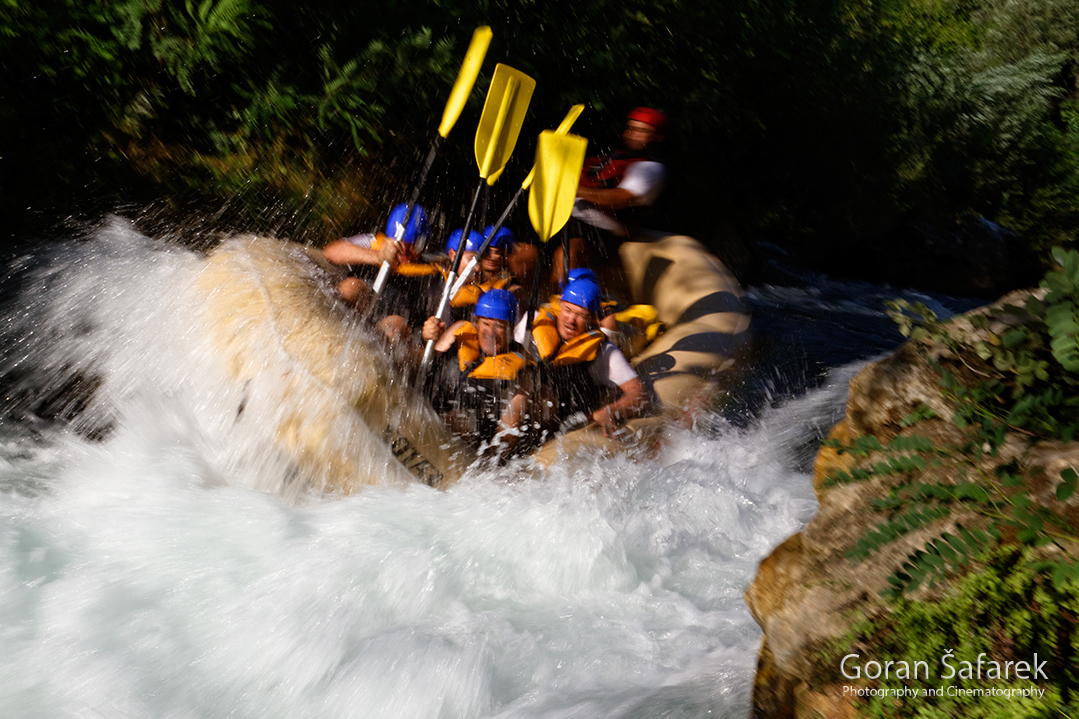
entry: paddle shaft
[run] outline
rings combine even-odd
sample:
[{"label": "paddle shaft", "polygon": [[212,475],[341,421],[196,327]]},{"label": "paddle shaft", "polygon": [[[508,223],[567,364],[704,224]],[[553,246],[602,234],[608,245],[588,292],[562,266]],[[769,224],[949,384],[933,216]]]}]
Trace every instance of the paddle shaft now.
[{"label": "paddle shaft", "polygon": [[509,215],[528,185],[523,185],[518,190],[507,207],[487,235],[479,250],[460,274],[450,293],[450,302],[454,299],[471,276],[481,259],[488,249],[494,237],[503,226]]},{"label": "paddle shaft", "polygon": [[[492,32],[489,26],[481,26],[474,31],[470,44],[444,109],[437,133],[407,208],[401,230],[395,234],[395,243],[400,241],[403,233],[407,227],[413,210],[442,140],[449,134],[458,119],[477,78],[492,37]],[[372,288],[376,295],[380,293],[386,281],[390,268],[389,261],[383,261]]]},{"label": "paddle shaft", "polygon": [[[504,211],[485,238],[484,242],[479,251],[460,274],[450,294],[450,300],[454,299],[468,280],[480,260],[487,250],[493,238],[502,227],[524,191],[530,187],[535,177],[536,168],[534,166],[517,191]],[[584,108],[583,104],[577,104],[572,107],[556,129],[556,133],[564,135],[568,133],[573,124]],[[486,194],[484,209],[486,210]]]},{"label": "paddle shaft", "polygon": [[563,226],[562,231],[562,285],[568,284],[571,260],[570,255],[570,238],[569,234]]},{"label": "paddle shaft", "polygon": [[529,215],[540,242],[545,246],[541,249],[536,276],[533,283],[526,325],[526,345],[530,350],[534,345],[532,334],[532,322],[538,302],[539,287],[547,267],[547,255],[554,252],[546,248],[547,241],[564,227],[570,216],[587,142],[582,138],[557,131],[542,131],[537,144],[536,177],[530,190]]},{"label": "paddle shaft", "polygon": [[531,290],[528,306],[524,346],[526,355],[538,356],[538,351],[534,351],[535,347],[535,341],[532,332],[533,321],[538,304],[539,289],[546,265],[550,254],[547,248],[547,243],[542,243],[539,249],[539,255],[537,259],[537,270]]},{"label": "paddle shaft", "polygon": [[[483,185],[482,180],[475,192],[469,213],[466,219],[459,246],[457,247],[449,270],[436,316],[441,319],[449,302],[452,298],[451,293],[465,250],[473,216],[479,195]],[[425,351],[424,359],[429,360],[428,352]],[[429,341],[428,350],[433,345]]]},{"label": "paddle shaft", "polygon": [[[443,138],[440,134],[436,134],[435,138],[411,197],[408,202],[404,218],[399,231],[395,233],[394,242],[399,242],[410,221],[411,216],[427,176],[432,166]],[[372,288],[376,295],[380,293],[386,281],[390,268],[389,261],[383,261]]]},{"label": "paddle shaft", "polygon": [[[447,309],[475,215],[476,208],[484,183],[491,184],[500,176],[513,150],[536,82],[519,71],[499,63],[496,67],[477,129],[475,151],[480,178],[480,182],[475,191],[462,233],[462,237],[447,277],[436,316],[441,321]],[[435,340],[428,340],[420,365],[417,384],[422,385],[434,351]]]},{"label": "paddle shaft", "polygon": [[[451,292],[456,280],[456,275],[463,257],[475,210],[485,180],[482,178],[474,194],[469,213],[466,219],[460,243],[456,250],[444,287],[436,315],[441,321],[451,301]],[[435,340],[428,340],[421,363],[416,384],[422,386],[433,355]]]}]

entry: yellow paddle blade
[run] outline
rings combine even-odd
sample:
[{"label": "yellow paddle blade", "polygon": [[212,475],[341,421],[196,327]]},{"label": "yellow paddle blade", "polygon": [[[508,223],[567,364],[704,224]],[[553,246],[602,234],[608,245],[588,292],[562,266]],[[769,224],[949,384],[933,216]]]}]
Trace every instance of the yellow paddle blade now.
[{"label": "yellow paddle blade", "polygon": [[[559,135],[564,135],[568,133],[575,121],[584,109],[584,104],[577,104],[572,107],[558,127],[554,132]],[[535,164],[522,183],[522,189],[528,189],[534,180],[536,171]],[[493,184],[493,180],[488,180],[489,184]]]},{"label": "yellow paddle blade", "polygon": [[482,26],[475,30],[464,60],[446,105],[438,131],[441,137],[446,138],[459,117],[477,78],[488,48],[492,38],[492,29],[488,26]]},{"label": "yellow paddle blade", "polygon": [[489,186],[493,186],[493,185],[501,175],[505,168],[505,164],[487,177],[486,182]]},{"label": "yellow paddle blade", "polygon": [[[567,134],[576,120],[580,115],[584,108],[584,104],[577,104],[572,107],[555,131],[556,134],[563,135]],[[535,173],[534,165],[522,184],[523,189],[528,189],[534,179]],[[504,166],[496,172],[492,174],[487,180],[487,185],[493,185],[504,168]]]},{"label": "yellow paddle blade", "polygon": [[570,217],[584,161],[587,142],[585,138],[570,134],[562,135],[549,130],[541,133],[538,140],[535,166],[536,173],[529,195],[529,215],[533,226],[541,242],[545,242],[562,228]]},{"label": "yellow paddle blade", "polygon": [[569,111],[558,127],[556,128],[555,133],[560,135],[564,135],[568,134],[574,123],[583,111],[584,107],[584,104],[575,104]]},{"label": "yellow paddle blade", "polygon": [[475,138],[475,154],[481,178],[486,179],[493,173],[500,174],[513,151],[535,86],[535,81],[524,73],[499,63],[495,69]]}]

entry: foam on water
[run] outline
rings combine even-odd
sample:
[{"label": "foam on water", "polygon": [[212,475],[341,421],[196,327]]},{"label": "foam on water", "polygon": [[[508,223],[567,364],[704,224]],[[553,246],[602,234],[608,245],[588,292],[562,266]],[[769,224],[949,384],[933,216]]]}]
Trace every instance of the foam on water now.
[{"label": "foam on water", "polygon": [[539,476],[520,466],[470,474],[448,491],[375,487],[345,498],[310,497],[298,502],[250,489],[257,465],[226,460],[262,452],[261,437],[222,430],[227,398],[184,290],[201,261],[195,254],[149,241],[117,223],[87,241],[57,246],[6,315],[6,328],[36,333],[4,357],[26,386],[79,368],[102,382],[87,411],[95,424],[107,418],[112,429],[97,441],[76,424],[5,420],[0,437],[0,707],[18,719],[78,717],[690,717],[747,715],[760,635],[741,598],[761,559],[816,511],[801,449],[842,407],[844,378],[771,411],[749,430],[706,417],[695,431],[677,432],[659,458],[633,463],[623,457],[566,462]]}]

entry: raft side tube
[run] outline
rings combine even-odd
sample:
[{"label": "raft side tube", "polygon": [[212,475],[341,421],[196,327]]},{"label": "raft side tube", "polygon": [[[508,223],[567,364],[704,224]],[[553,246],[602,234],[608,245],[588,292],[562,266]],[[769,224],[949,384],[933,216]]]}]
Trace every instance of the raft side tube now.
[{"label": "raft side tube", "polygon": [[225,241],[210,254],[197,282],[206,300],[206,319],[215,348],[228,376],[257,394],[258,421],[271,423],[274,444],[305,476],[312,490],[349,494],[364,485],[416,482],[444,488],[459,479],[467,457],[463,445],[445,430],[432,409],[407,386],[376,334],[362,330],[346,308],[326,288],[330,285],[323,266],[300,245],[267,238],[244,236]]},{"label": "raft side tube", "polygon": [[691,422],[697,413],[713,405],[724,390],[728,372],[743,360],[748,347],[751,312],[742,289],[733,274],[699,242],[688,236],[654,234],[621,244],[619,251],[633,302],[655,306],[658,320],[667,326],[663,332],[630,361],[660,404],[658,415],[628,421],[622,438],[606,438],[595,425],[575,430],[546,443],[533,457],[541,467],[582,452],[628,453],[633,457],[648,457],[657,451],[667,426]]},{"label": "raft side tube", "polygon": [[654,306],[667,329],[630,361],[662,403],[663,415],[679,417],[707,406],[722,389],[723,375],[741,359],[748,344],[751,312],[741,287],[731,272],[697,240],[686,236],[670,235],[647,242],[632,241],[621,244],[619,251],[634,301]]}]

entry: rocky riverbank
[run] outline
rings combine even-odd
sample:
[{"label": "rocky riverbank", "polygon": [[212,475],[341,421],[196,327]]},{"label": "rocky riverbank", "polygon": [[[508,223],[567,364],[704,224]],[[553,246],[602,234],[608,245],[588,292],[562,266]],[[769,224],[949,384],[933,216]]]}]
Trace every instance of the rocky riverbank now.
[{"label": "rocky riverbank", "polygon": [[[888,626],[896,605],[880,595],[889,587],[889,577],[931,540],[958,527],[987,528],[991,520],[964,505],[879,547],[868,557],[854,561],[847,556],[863,537],[887,518],[870,504],[891,494],[902,481],[961,483],[964,470],[945,461],[899,475],[886,474],[851,483],[828,481],[837,474],[881,460],[880,451],[861,459],[826,444],[816,459],[813,482],[821,510],[803,531],[789,538],[761,563],[756,579],[746,593],[746,602],[765,634],[754,689],[754,710],[757,717],[865,717],[864,703],[853,702],[843,691],[854,683],[840,672],[841,659],[851,651],[866,651],[864,626]],[[852,380],[845,418],[831,431],[830,438],[848,446],[859,436],[873,436],[884,446],[899,435],[924,437],[936,447],[960,446],[971,434],[952,421],[956,408],[940,387],[940,367],[951,365],[976,377],[980,370],[977,356],[971,361],[936,341],[907,342],[889,357],[869,365]],[[1079,444],[1037,440],[1025,433],[1009,433],[995,453],[982,453],[968,469],[992,477],[999,467],[1015,467],[1024,479],[1026,493],[1037,502],[1053,503],[1062,468],[1079,465]],[[1006,334],[1007,326],[978,327],[967,317],[951,322],[951,332],[968,346]],[[910,601],[936,602],[946,595],[956,575],[949,575],[949,582],[930,587],[923,584],[908,595]],[[1074,499],[1063,505],[1061,514],[1073,527],[1079,526]],[[1006,296],[996,307],[1022,302],[1029,293]],[[989,308],[975,312],[987,317]]]}]

